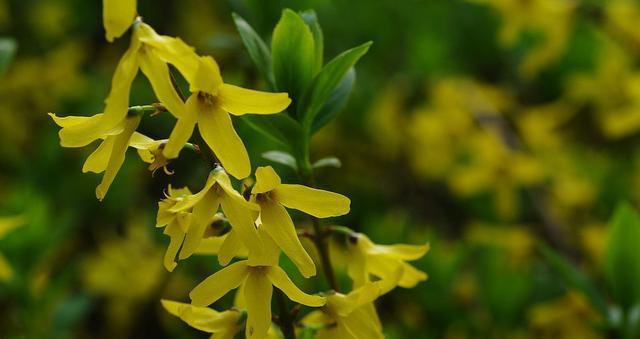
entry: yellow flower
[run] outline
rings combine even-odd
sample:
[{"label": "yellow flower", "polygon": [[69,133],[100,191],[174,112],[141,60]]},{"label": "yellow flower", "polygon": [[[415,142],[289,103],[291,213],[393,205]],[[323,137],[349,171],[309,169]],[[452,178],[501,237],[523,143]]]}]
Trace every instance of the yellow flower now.
[{"label": "yellow flower", "polygon": [[211,275],[192,290],[189,295],[194,306],[206,306],[212,304],[233,289],[240,287],[243,292],[247,311],[246,337],[259,339],[266,337],[271,321],[271,299],[274,286],[282,291],[292,300],[301,304],[313,307],[319,307],[324,305],[326,301],[324,297],[306,294],[297,287],[289,278],[283,269],[277,266],[251,266],[247,260],[243,260],[230,265]]},{"label": "yellow flower", "polygon": [[315,338],[320,339],[363,339],[384,338],[382,327],[373,303],[378,297],[390,291],[397,285],[402,273],[403,267],[399,268],[389,276],[375,282],[368,282],[352,291],[346,295],[334,292],[328,295],[326,304],[321,310],[313,311],[303,318],[302,322],[305,326],[318,329]]},{"label": "yellow flower", "polygon": [[[103,137],[104,139],[95,151],[86,159],[82,170],[83,172],[104,173],[101,183],[96,187],[96,195],[99,200],[103,200],[109,188],[125,159],[125,154],[133,135],[141,120],[141,116],[134,115],[126,118],[117,127],[118,133],[105,135]],[[63,128],[74,128],[76,125],[84,123],[93,118],[87,117],[76,117],[70,116],[61,118],[49,113],[57,125]]]},{"label": "yellow flower", "polygon": [[106,33],[106,39],[110,42],[124,34],[134,21],[137,14],[137,0],[103,0],[103,22]]},{"label": "yellow flower", "polygon": [[167,158],[175,158],[183,146],[192,134],[196,124],[204,140],[212,149],[228,173],[239,179],[247,177],[250,173],[250,161],[244,145],[234,129],[229,113],[238,116],[246,114],[273,114],[281,112],[289,106],[291,100],[286,93],[270,93],[251,90],[223,83],[218,66],[212,57],[201,57],[197,65],[191,68],[198,72],[191,78],[184,76],[190,84],[192,94],[187,100],[185,113],[181,116],[177,116],[178,120],[165,148],[164,153]]},{"label": "yellow flower", "polygon": [[417,269],[406,262],[416,260],[425,255],[429,249],[429,245],[407,245],[403,244],[389,245],[382,245],[374,244],[365,234],[355,234],[349,240],[349,248],[350,260],[348,266],[348,273],[356,287],[363,286],[370,281],[370,274],[384,280],[391,280],[400,268],[402,273],[398,281],[398,285],[405,288],[412,288],[420,282],[427,279],[427,274]]},{"label": "yellow flower", "polygon": [[[0,238],[4,237],[8,233],[14,229],[22,225],[24,221],[22,217],[2,217],[0,220]],[[0,281],[5,281],[10,279],[13,275],[13,271],[11,267],[5,257],[0,253]]]},{"label": "yellow flower", "polygon": [[179,251],[186,235],[191,225],[192,215],[191,210],[175,212],[168,211],[172,208],[180,201],[191,194],[188,188],[174,189],[169,185],[167,197],[158,203],[158,212],[156,220],[156,227],[161,227],[166,226],[163,233],[170,237],[170,243],[166,251],[164,258],[164,265],[167,270],[171,272],[177,266],[175,258]]},{"label": "yellow flower", "polygon": [[316,268],[311,258],[301,244],[296,232],[294,224],[285,207],[294,208],[319,218],[324,218],[343,215],[349,212],[350,200],[346,197],[336,193],[315,189],[300,185],[282,184],[280,178],[270,165],[266,167],[259,167],[256,171],[256,183],[251,192],[254,199],[260,206],[260,214],[261,226],[289,258],[293,261],[304,276],[309,277],[316,274]]},{"label": "yellow flower", "polygon": [[221,312],[212,309],[207,307],[200,307],[178,302],[167,300],[161,300],[163,307],[171,314],[179,318],[194,328],[212,334],[212,338],[229,339],[233,339],[236,334],[242,330],[242,324],[241,320],[242,314],[240,311],[233,309]]},{"label": "yellow flower", "polygon": [[540,337],[550,337],[562,339],[578,338],[593,339],[602,338],[601,334],[594,328],[593,324],[602,320],[600,316],[590,305],[584,296],[576,292],[571,291],[565,296],[558,299],[536,305],[528,312],[529,324],[532,331],[539,333]]},{"label": "yellow flower", "polygon": [[265,255],[263,242],[255,226],[255,221],[259,210],[259,206],[244,199],[231,185],[229,177],[223,169],[219,167],[211,172],[203,189],[196,194],[185,196],[166,211],[172,213],[186,212],[192,210],[192,222],[186,234],[182,248],[178,259],[185,259],[192,255],[201,243],[206,229],[220,206],[232,226],[232,230],[225,240],[225,243],[237,240],[250,250],[249,261],[253,264],[264,263],[268,256]]},{"label": "yellow flower", "polygon": [[163,155],[163,150],[167,142],[167,139],[159,140],[154,140],[140,133],[135,132],[133,135],[130,142],[130,147],[136,148],[141,159],[145,162],[150,164],[148,168],[153,173],[159,169],[162,168],[165,174],[172,175],[173,173],[166,168],[170,160]]}]

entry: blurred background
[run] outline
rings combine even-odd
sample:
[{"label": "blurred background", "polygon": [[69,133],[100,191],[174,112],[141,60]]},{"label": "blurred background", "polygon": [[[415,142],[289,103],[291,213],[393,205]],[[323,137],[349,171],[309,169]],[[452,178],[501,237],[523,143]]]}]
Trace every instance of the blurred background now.
[{"label": "blurred background", "polygon": [[[139,13],[160,33],[178,37],[219,61],[226,82],[265,89],[234,28],[231,13],[238,12],[267,40],[283,8],[316,10],[325,35],[325,58],[371,39],[375,43],[357,67],[357,83],[345,111],[313,140],[313,159],[334,155],[342,160],[342,169],[328,168],[319,173],[318,186],[348,195],[353,201],[350,215],[331,221],[367,233],[375,243],[431,243],[431,251],[414,265],[430,274],[429,280],[410,290],[398,288],[380,300],[378,306],[388,338],[586,338],[615,337],[600,325],[616,317],[595,310],[592,301],[571,285],[540,250],[547,247],[580,272],[572,272],[588,280],[608,304],[613,304],[603,266],[607,245],[608,221],[620,201],[640,204],[640,71],[637,66],[640,54],[640,2],[633,0],[375,0],[180,0],[139,0]],[[191,152],[169,165],[176,175],[151,174],[132,151],[102,204],[93,197],[99,175],[81,173],[82,164],[93,148],[61,149],[56,127],[46,114],[90,115],[101,111],[117,61],[128,45],[127,37],[109,45],[103,38],[101,1],[71,0],[0,0],[0,47],[5,58],[15,47],[15,54],[0,78],[0,226],[0,310],[0,338],[207,338],[207,334],[192,329],[160,308],[159,298],[188,301],[188,291],[214,270],[215,260],[204,255],[181,263],[171,275],[161,265],[168,239],[154,225],[157,203],[167,185],[201,187],[207,171]],[[236,121],[255,165],[270,164],[259,155],[277,148],[248,126]],[[154,138],[167,137],[174,122],[168,114],[144,120],[141,131]],[[139,75],[132,90],[132,105],[156,102],[146,79]],[[306,281],[293,273],[295,281],[307,291],[325,288],[322,278]],[[288,183],[296,180],[290,168],[276,167]],[[350,286],[344,267],[337,268],[342,286]]]}]

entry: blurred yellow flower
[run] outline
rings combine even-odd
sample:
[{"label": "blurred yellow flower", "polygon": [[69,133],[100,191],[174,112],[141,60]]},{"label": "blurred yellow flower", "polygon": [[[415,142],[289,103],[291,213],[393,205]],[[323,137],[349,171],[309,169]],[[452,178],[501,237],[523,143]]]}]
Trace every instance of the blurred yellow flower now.
[{"label": "blurred yellow flower", "polygon": [[252,266],[245,259],[225,267],[207,278],[192,290],[189,295],[194,306],[206,306],[212,304],[233,289],[240,287],[244,294],[244,300],[246,304],[247,314],[246,337],[260,339],[266,337],[271,323],[271,300],[274,286],[282,291],[292,300],[301,304],[313,307],[319,307],[324,305],[326,301],[324,297],[306,294],[297,287],[289,278],[283,269],[277,266]]},{"label": "blurred yellow flower", "polygon": [[[14,217],[0,217],[0,238],[2,238],[8,233],[24,224],[23,218],[19,216]],[[5,257],[0,252],[0,281],[6,281],[10,279],[13,275],[13,270]]]},{"label": "blurred yellow flower", "polygon": [[395,274],[400,270],[401,274],[398,281],[399,286],[406,288],[414,288],[419,282],[427,279],[427,274],[405,262],[417,260],[424,256],[429,251],[429,244],[421,245],[407,245],[403,244],[387,245],[380,245],[373,243],[365,234],[354,234],[349,239],[349,253],[348,272],[349,276],[353,281],[356,288],[364,285],[371,280],[371,275],[386,281],[392,281]]},{"label": "blurred yellow flower", "polygon": [[592,309],[588,302],[583,295],[576,292],[569,292],[565,297],[535,306],[528,313],[529,325],[541,337],[550,337],[562,339],[582,338],[587,339],[595,339],[603,337],[596,331],[592,324],[601,319],[596,311]]},{"label": "blurred yellow flower", "polygon": [[472,244],[488,246],[495,246],[505,250],[507,254],[507,260],[515,266],[526,264],[531,259],[535,249],[536,239],[532,233],[522,225],[497,226],[477,223],[469,225],[466,231],[465,237],[468,243]]},{"label": "blurred yellow flower", "polygon": [[284,252],[296,265],[304,277],[314,276],[317,272],[314,263],[303,247],[299,240],[292,220],[284,207],[294,208],[319,218],[325,218],[343,215],[349,212],[350,200],[346,197],[336,193],[315,189],[300,185],[282,184],[280,178],[271,166],[257,168],[256,173],[256,183],[251,192],[254,200],[260,207],[261,226]]}]

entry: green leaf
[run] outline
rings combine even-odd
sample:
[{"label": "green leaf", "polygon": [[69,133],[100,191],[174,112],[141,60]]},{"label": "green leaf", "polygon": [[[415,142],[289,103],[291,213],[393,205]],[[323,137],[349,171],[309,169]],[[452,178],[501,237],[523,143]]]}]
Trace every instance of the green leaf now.
[{"label": "green leaf", "polygon": [[306,93],[301,102],[298,108],[299,116],[303,117],[303,123],[310,127],[315,117],[338,85],[348,72],[355,64],[368,50],[373,42],[368,42],[359,46],[343,52],[328,63],[315,78],[311,87]]},{"label": "green leaf", "polygon": [[0,38],[0,76],[4,74],[13,58],[17,49],[17,44],[13,39],[5,38]]},{"label": "green leaf", "polygon": [[240,121],[246,124],[250,127],[281,146],[286,149],[290,149],[299,139],[301,134],[301,128],[298,123],[286,114],[278,114],[274,115],[245,115],[240,117]]},{"label": "green leaf", "polygon": [[272,42],[272,59],[275,82],[279,91],[288,92],[293,101],[291,112],[295,112],[294,108],[301,96],[312,81],[314,74],[314,66],[316,61],[314,39],[309,27],[299,15],[291,10],[285,9],[280,20],[274,30]]},{"label": "green leaf", "polygon": [[267,81],[271,89],[275,89],[275,82],[272,67],[271,55],[265,43],[250,25],[240,16],[235,13],[232,14],[237,29],[240,35],[241,39],[249,54],[252,60],[262,75]]},{"label": "green leaf", "polygon": [[281,164],[291,168],[295,171],[298,170],[296,158],[290,154],[286,152],[274,150],[275,151],[269,151],[262,154],[262,157],[275,163]]},{"label": "green leaf", "polygon": [[356,73],[354,68],[352,67],[334,90],[328,99],[317,114],[313,122],[311,129],[311,133],[313,134],[319,130],[332,120],[343,110],[347,103],[356,79]]},{"label": "green leaf", "polygon": [[316,61],[314,73],[317,73],[323,67],[324,40],[322,30],[318,21],[317,16],[314,10],[307,10],[300,13],[301,17],[309,27],[313,35],[315,48],[315,59]]},{"label": "green leaf", "polygon": [[561,278],[568,286],[582,292],[586,296],[593,307],[604,317],[608,317],[608,309],[604,298],[589,279],[576,267],[569,261],[549,247],[543,244],[541,244],[538,248],[543,258],[546,262]]},{"label": "green leaf", "polygon": [[620,304],[625,311],[640,301],[640,217],[636,211],[627,203],[622,203],[617,208],[612,219],[609,224],[609,237],[603,263],[604,267],[604,274],[615,301]]},{"label": "green leaf", "polygon": [[336,157],[327,157],[320,159],[311,166],[315,169],[319,168],[328,167],[340,168],[342,165],[341,161]]}]

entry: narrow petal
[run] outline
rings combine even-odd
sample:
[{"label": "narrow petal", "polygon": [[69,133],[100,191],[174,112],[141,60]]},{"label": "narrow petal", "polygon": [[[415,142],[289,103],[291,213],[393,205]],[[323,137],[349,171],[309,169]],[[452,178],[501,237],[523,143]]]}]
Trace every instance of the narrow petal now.
[{"label": "narrow petal", "polygon": [[346,295],[338,294],[329,297],[329,303],[340,316],[346,316],[353,312],[354,310],[374,301],[382,294],[378,285],[370,282],[369,282],[364,285],[352,291]]},{"label": "narrow petal", "polygon": [[132,24],[135,19],[137,11],[136,8],[136,0],[103,0],[103,22],[106,33],[106,39],[110,42],[124,34]]},{"label": "narrow petal", "polygon": [[109,136],[104,140],[103,140],[95,151],[87,157],[83,166],[82,171],[84,173],[90,172],[97,173],[102,173],[106,168],[109,162],[109,158],[113,152],[113,148],[117,137],[115,136]]},{"label": "narrow petal", "polygon": [[240,256],[243,251],[246,257],[246,248],[240,238],[234,230],[231,230],[227,235],[224,240],[218,252],[218,261],[220,265],[224,266],[228,265],[231,260],[235,257]]},{"label": "narrow petal", "polygon": [[255,172],[256,182],[252,189],[251,193],[254,194],[264,193],[272,190],[281,184],[281,179],[273,169],[270,165],[265,167],[258,167]]},{"label": "narrow petal", "polygon": [[244,205],[240,204],[228,195],[225,194],[221,199],[222,208],[231,225],[241,240],[250,251],[251,252],[261,252],[262,248],[262,243],[255,227],[254,220],[251,216],[251,211],[247,209]]},{"label": "narrow petal", "polygon": [[91,119],[101,119],[102,113],[97,114],[91,117],[83,116],[70,116],[60,117],[53,113],[47,113],[54,121],[59,127],[65,128],[69,128],[87,123]]},{"label": "narrow petal", "polygon": [[175,117],[180,118],[185,116],[185,105],[173,86],[170,76],[169,69],[166,63],[160,60],[150,48],[142,48],[140,54],[140,67],[142,71],[149,80],[158,99]]},{"label": "narrow petal", "polygon": [[113,146],[113,150],[101,182],[96,189],[96,195],[99,200],[103,200],[109,188],[125,159],[125,154],[128,147],[131,136],[140,123],[141,117],[138,116],[125,119],[125,129],[121,134],[117,136]]},{"label": "narrow petal", "polygon": [[219,68],[215,60],[209,56],[201,56],[199,59],[198,67],[195,74],[186,76],[185,77],[190,84],[190,91],[193,93],[198,92],[202,92],[214,95],[218,94],[219,89],[222,84],[222,79]]},{"label": "narrow petal", "polygon": [[193,328],[210,333],[224,333],[237,331],[238,327],[237,322],[240,316],[240,312],[234,310],[219,312],[207,307],[194,306],[189,304],[166,300],[160,301],[167,312],[178,317]]},{"label": "narrow petal", "polygon": [[272,193],[273,198],[278,201],[286,207],[296,209],[319,218],[325,218],[343,215],[348,213],[350,208],[350,200],[345,196],[335,193],[323,190],[315,189],[300,185],[288,184],[282,184],[275,189]]},{"label": "narrow petal", "polygon": [[227,84],[223,84],[219,87],[217,97],[219,105],[226,111],[235,115],[243,115],[248,113],[255,114],[273,114],[281,112],[290,105],[291,101],[287,93],[274,93],[264,92],[246,89],[240,87]]},{"label": "narrow petal", "polygon": [[384,339],[381,329],[376,326],[375,318],[371,317],[366,308],[363,307],[350,314],[347,318],[340,322],[340,325],[355,338],[362,339]]},{"label": "narrow petal", "polygon": [[210,190],[199,203],[194,206],[192,214],[192,221],[186,236],[184,244],[179,257],[182,260],[188,258],[196,251],[202,240],[205,231],[213,217],[217,212],[219,206],[220,200],[215,191]]},{"label": "narrow petal", "polygon": [[178,118],[177,122],[172,131],[163,151],[163,154],[169,159],[177,158],[180,152],[193,133],[197,121],[198,113],[197,96],[193,95],[187,99],[183,116]]},{"label": "narrow petal", "polygon": [[313,261],[302,245],[299,239],[293,222],[284,207],[279,204],[272,201],[266,201],[260,204],[261,212],[262,227],[282,250],[294,263],[304,277],[308,278],[316,274],[316,268]]},{"label": "narrow petal", "polygon": [[173,222],[166,227],[163,233],[170,237],[170,242],[165,253],[164,260],[164,265],[168,272],[172,272],[178,264],[175,261],[176,256],[182,244],[185,237],[185,233],[181,229],[177,222]]},{"label": "narrow petal", "polygon": [[96,140],[112,135],[116,135],[122,133],[123,128],[122,124],[115,125],[110,129],[105,129],[101,123],[103,114],[97,114],[90,117],[78,117],[72,116],[62,117],[58,117],[53,114],[49,114],[59,126],[64,127],[59,131],[60,145],[64,147],[69,147],[73,148],[78,147],[83,147]]},{"label": "narrow petal", "polygon": [[247,276],[248,272],[247,266],[245,261],[240,261],[223,268],[207,278],[194,288],[189,295],[193,305],[198,306],[207,306],[215,302],[231,290],[236,288],[242,284]]},{"label": "narrow petal", "polygon": [[398,244],[394,245],[376,245],[369,249],[368,253],[375,255],[384,255],[393,258],[401,260],[405,260],[410,261],[419,259],[427,253],[429,249],[429,244],[421,245],[415,245]]},{"label": "narrow petal", "polygon": [[234,128],[231,119],[227,113],[218,107],[202,104],[198,122],[198,126],[201,134],[204,140],[212,149],[228,173],[239,179],[247,177],[250,173],[251,168],[248,155],[244,145]]},{"label": "narrow petal", "polygon": [[277,266],[272,266],[265,271],[272,284],[286,294],[290,300],[312,307],[318,307],[322,306],[326,303],[326,299],[320,296],[307,294],[300,290],[290,279],[287,275],[284,270]]},{"label": "narrow petal", "polygon": [[273,291],[273,287],[261,269],[250,269],[251,273],[246,278],[244,286],[244,294],[246,302],[247,314],[246,333],[246,338],[254,338],[261,339],[266,337],[269,328],[271,324],[271,300]]}]

